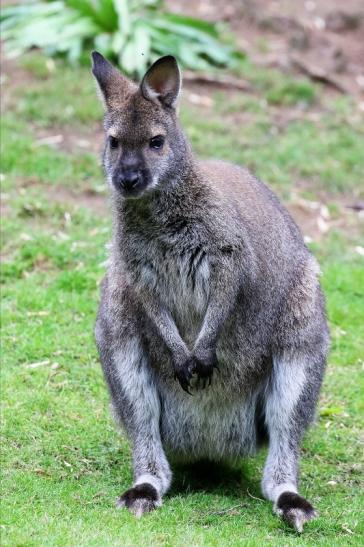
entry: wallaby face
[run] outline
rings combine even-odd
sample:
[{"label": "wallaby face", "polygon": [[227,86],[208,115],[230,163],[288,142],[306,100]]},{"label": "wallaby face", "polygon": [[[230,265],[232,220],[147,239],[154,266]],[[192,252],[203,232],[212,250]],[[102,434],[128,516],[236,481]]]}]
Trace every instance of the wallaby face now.
[{"label": "wallaby face", "polygon": [[95,331],[97,345],[115,413],[124,426],[132,443],[134,483],[119,499],[118,505],[127,508],[137,517],[160,506],[171,482],[172,474],[166,455],[166,451],[185,460],[230,460],[254,454],[263,439],[268,440],[269,447],[262,480],[262,494],[273,503],[274,511],[298,531],[316,515],[313,506],[298,493],[298,460],[302,435],[313,419],[328,352],[328,332],[316,261],[305,246],[299,230],[276,196],[246,169],[219,161],[199,161],[194,157],[178,123],[175,109],[180,86],[180,76],[176,61],[171,57],[163,57],[149,69],[139,86],[129,81],[99,54],[93,53],[93,68],[106,110],[105,119],[106,140],[104,164],[113,199],[113,239],[108,267],[101,289],[101,299]]},{"label": "wallaby face", "polygon": [[108,179],[115,189],[125,197],[138,197],[168,183],[172,172],[183,158],[185,147],[184,137],[179,127],[175,108],[180,88],[180,75],[178,67],[173,57],[163,57],[146,74],[139,88],[124,77],[99,54],[95,52],[93,56],[93,73],[98,83],[106,108],[105,120],[106,140],[103,161]]}]

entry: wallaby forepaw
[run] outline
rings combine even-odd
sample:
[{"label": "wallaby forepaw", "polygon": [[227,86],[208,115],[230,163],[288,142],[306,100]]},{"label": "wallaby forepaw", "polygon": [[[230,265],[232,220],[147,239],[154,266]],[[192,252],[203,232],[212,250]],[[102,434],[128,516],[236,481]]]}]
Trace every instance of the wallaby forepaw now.
[{"label": "wallaby forepaw", "polygon": [[302,533],[304,524],[318,516],[318,514],[311,504],[304,498],[298,494],[291,492],[283,492],[279,497],[274,508],[275,512],[298,532]]},{"label": "wallaby forepaw", "polygon": [[179,365],[175,366],[175,372],[174,376],[179,382],[183,390],[191,395],[193,394],[190,391],[191,386],[190,382],[193,376],[195,365],[193,358],[189,358],[182,364],[184,365]]},{"label": "wallaby forepaw", "polygon": [[212,384],[212,380],[214,369],[219,370],[217,358],[215,349],[209,352],[205,352],[201,355],[195,355],[195,361],[196,365],[194,371],[197,375],[197,382],[196,387],[204,389]]},{"label": "wallaby forepaw", "polygon": [[139,519],[144,514],[154,510],[162,504],[161,498],[155,488],[151,485],[147,483],[144,483],[128,489],[117,501],[117,507],[125,507]]}]

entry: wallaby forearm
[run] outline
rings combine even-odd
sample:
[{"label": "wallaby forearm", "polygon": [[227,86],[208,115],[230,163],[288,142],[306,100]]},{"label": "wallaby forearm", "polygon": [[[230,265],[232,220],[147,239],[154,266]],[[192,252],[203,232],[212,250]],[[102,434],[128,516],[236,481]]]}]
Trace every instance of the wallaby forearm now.
[{"label": "wallaby forearm", "polygon": [[141,302],[146,313],[155,326],[159,334],[170,352],[175,378],[177,378],[182,388],[189,393],[189,384],[195,369],[195,363],[190,351],[183,340],[173,319],[170,313],[167,309],[153,294],[148,291],[144,291],[140,296]]},{"label": "wallaby forearm", "polygon": [[236,264],[232,261],[232,263],[222,265],[221,269],[215,270],[210,289],[210,297],[208,305],[202,325],[194,346],[194,351],[200,354],[215,348],[219,335],[224,324],[234,306],[242,284],[242,276],[239,269]]},{"label": "wallaby forearm", "polygon": [[158,299],[158,298],[145,289],[139,296],[140,301],[148,317],[152,321],[158,332],[171,354],[173,360],[180,360],[188,358],[190,352],[182,338],[174,321],[169,311]]}]

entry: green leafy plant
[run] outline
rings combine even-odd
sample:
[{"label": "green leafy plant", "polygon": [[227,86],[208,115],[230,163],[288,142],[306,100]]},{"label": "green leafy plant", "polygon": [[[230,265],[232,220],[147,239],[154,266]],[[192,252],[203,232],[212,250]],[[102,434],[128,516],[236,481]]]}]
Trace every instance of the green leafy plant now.
[{"label": "green leafy plant", "polygon": [[17,56],[34,47],[42,49],[48,56],[63,54],[72,62],[82,61],[91,49],[95,48],[118,63],[121,68],[130,75],[140,76],[150,62],[160,55],[167,54],[174,54],[183,66],[193,69],[205,70],[214,65],[230,67],[243,55],[232,47],[222,43],[217,25],[197,19],[164,11],[162,2],[158,0],[33,0],[5,7],[2,11],[0,21],[1,34],[10,55]]}]

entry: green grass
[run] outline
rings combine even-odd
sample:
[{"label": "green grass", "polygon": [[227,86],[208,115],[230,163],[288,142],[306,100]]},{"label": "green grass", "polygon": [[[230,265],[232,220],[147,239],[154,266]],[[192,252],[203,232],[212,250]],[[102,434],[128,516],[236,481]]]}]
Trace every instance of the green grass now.
[{"label": "green grass", "polygon": [[[3,183],[2,344],[2,514],[1,533],[3,545],[212,545],[351,545],[362,545],[361,432],[363,424],[362,341],[364,337],[364,259],[354,250],[362,235],[358,230],[334,231],[312,247],[322,266],[332,337],[332,347],[316,425],[307,435],[304,443],[301,470],[301,489],[319,509],[321,518],[309,524],[300,538],[273,515],[269,503],[260,500],[259,486],[265,452],[230,469],[212,469],[214,481],[205,479],[199,470],[175,468],[175,483],[162,508],[139,521],[114,507],[114,499],[131,484],[131,457],[129,442],[115,431],[108,408],[108,399],[92,335],[98,297],[98,284],[104,272],[110,225],[109,216],[89,206],[84,193],[99,191],[102,179],[95,153],[82,150],[58,150],[37,144],[37,131],[48,130],[51,135],[71,129],[92,139],[95,121],[101,116],[89,72],[81,68],[77,74],[57,61],[55,73],[45,73],[42,58],[33,55],[23,59],[23,66],[33,75],[26,88],[15,86],[8,111],[4,114],[2,132]],[[315,87],[308,105],[301,110],[301,91],[296,93],[293,108],[303,113],[303,120],[289,121],[282,127],[276,123],[277,109],[268,93],[275,75],[250,74],[258,94],[247,96],[234,95],[228,102],[221,93],[214,94],[215,108],[211,111],[185,103],[182,116],[196,150],[202,155],[220,157],[250,165],[287,199],[300,190],[294,183],[298,177],[305,192],[326,194],[336,215],[340,217],[340,202],[361,194],[364,140],[359,122],[351,114],[350,101],[325,103],[320,89]],[[292,82],[282,77],[281,88],[292,89]],[[68,104],[73,108],[71,117],[63,112]],[[319,118],[313,122],[308,115],[319,112]],[[284,114],[288,102],[279,99]]]},{"label": "green grass", "polygon": [[[257,173],[262,179],[267,181],[279,191],[285,189],[288,193],[296,181],[303,183],[307,188],[332,194],[345,192],[364,197],[363,177],[364,167],[364,156],[362,152],[364,141],[364,133],[361,118],[353,119],[340,113],[337,106],[333,103],[312,121],[300,108],[296,106],[296,119],[277,125],[277,111],[265,103],[244,96],[236,98],[232,105],[219,93],[216,97],[216,112],[201,119],[201,109],[193,108],[183,111],[182,116],[196,151],[202,156],[209,157],[212,151],[215,156],[246,165]],[[235,122],[234,114],[242,117],[240,124]],[[198,115],[201,122],[196,126],[195,120]],[[287,112],[283,108],[283,115]]]}]

